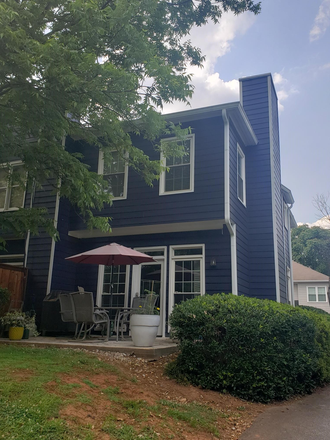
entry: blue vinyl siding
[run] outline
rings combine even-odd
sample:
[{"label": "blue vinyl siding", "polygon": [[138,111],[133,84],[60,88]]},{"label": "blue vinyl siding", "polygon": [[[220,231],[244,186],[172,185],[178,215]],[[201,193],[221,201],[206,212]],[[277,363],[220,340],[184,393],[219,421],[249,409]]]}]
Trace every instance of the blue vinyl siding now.
[{"label": "blue vinyl siding", "polygon": [[[47,287],[51,248],[52,241],[47,233],[41,231],[39,235],[30,237],[27,262],[28,274],[27,288],[24,307],[26,310],[35,309],[39,318],[41,313],[42,302],[47,292]],[[49,183],[36,190],[33,200],[33,208],[46,207],[49,213],[49,217],[53,219],[55,212],[56,196],[54,193],[54,187]],[[30,206],[30,194],[26,198],[25,208]]]},{"label": "blue vinyl siding", "polygon": [[76,291],[77,287],[75,270],[72,270],[72,264],[65,260],[65,258],[74,254],[79,253],[80,244],[78,239],[73,238],[68,235],[71,205],[67,199],[62,199],[60,203],[58,219],[58,230],[60,238],[55,244],[55,250],[53,268],[51,287],[51,290],[65,290]]},{"label": "blue vinyl siding", "polygon": [[287,266],[285,250],[284,226],[283,209],[283,198],[281,192],[281,172],[280,147],[278,117],[278,105],[276,93],[272,81],[271,84],[271,106],[272,130],[271,137],[272,135],[273,152],[274,174],[274,186],[275,208],[276,230],[277,238],[278,260],[279,279],[280,297],[280,301],[285,303],[288,302],[287,290],[286,267]]},{"label": "blue vinyl siding", "polygon": [[[129,168],[127,199],[114,201],[112,206],[104,209],[101,214],[112,217],[112,228],[179,222],[190,222],[223,218],[223,132],[222,118],[214,118],[196,121],[181,126],[190,127],[195,135],[195,171],[194,192],[188,193],[159,196],[159,181],[155,182],[153,187],[147,186],[141,177],[133,170]],[[152,160],[159,160],[159,153],[154,150],[152,145],[139,137],[134,137],[133,142],[136,147],[140,148],[147,153]],[[70,226],[71,230],[85,229],[83,223],[73,215]],[[85,152],[85,161],[95,169],[95,163],[91,163],[97,155],[90,149],[90,155]]]},{"label": "blue vinyl siding", "polygon": [[266,76],[242,80],[243,107],[247,114],[258,140],[258,145],[245,148],[246,158],[246,188],[247,198],[246,202],[248,213],[248,249],[250,283],[249,288],[249,296],[268,299],[276,300],[276,293],[275,272],[272,207],[271,172],[270,152],[268,80]]},{"label": "blue vinyl siding", "polygon": [[238,198],[237,179],[237,142],[246,157],[246,148],[231,123],[230,128],[229,151],[230,159],[230,211],[231,209],[230,216],[232,220],[236,225],[237,272],[237,286],[239,295],[249,295],[249,284],[250,280],[249,267],[249,258],[248,221],[248,210]]}]

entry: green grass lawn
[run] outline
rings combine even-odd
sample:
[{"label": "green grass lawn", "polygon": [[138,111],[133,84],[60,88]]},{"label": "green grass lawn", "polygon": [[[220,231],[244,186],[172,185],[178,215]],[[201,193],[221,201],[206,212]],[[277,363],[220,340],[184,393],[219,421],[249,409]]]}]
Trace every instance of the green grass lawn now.
[{"label": "green grass lawn", "polygon": [[[128,397],[123,390],[138,386],[136,378],[128,376],[110,364],[99,360],[95,355],[73,350],[62,349],[19,347],[3,345],[0,348],[0,439],[13,440],[97,440],[100,434],[114,440],[132,440],[181,439],[182,429],[190,431],[200,430],[218,437],[217,422],[222,416],[220,412],[196,403],[182,404],[164,400],[158,400],[152,405],[138,398]],[[89,410],[91,421],[74,419],[75,411]],[[105,408],[101,418],[92,417],[99,405]],[[71,407],[71,419],[62,414]],[[102,376],[103,383],[96,380]]]}]

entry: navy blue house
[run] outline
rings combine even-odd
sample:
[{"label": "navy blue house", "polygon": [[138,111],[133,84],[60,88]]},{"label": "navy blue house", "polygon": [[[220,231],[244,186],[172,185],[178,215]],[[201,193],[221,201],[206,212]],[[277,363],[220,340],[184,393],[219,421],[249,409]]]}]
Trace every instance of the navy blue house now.
[{"label": "navy blue house", "polygon": [[[109,169],[103,169],[103,157],[96,148],[72,140],[70,148],[81,151],[93,170],[103,174],[110,181],[114,197],[113,206],[104,210],[104,214],[112,217],[112,232],[108,234],[95,230],[87,230],[66,200],[59,200],[47,186],[37,191],[32,206],[47,206],[54,217],[61,239],[55,243],[48,236],[27,237],[26,241],[12,241],[10,247],[20,246],[30,273],[25,301],[26,308],[34,308],[40,316],[43,298],[52,290],[76,291],[78,285],[95,292],[97,305],[109,306],[110,271],[113,271],[113,305],[123,306],[129,304],[133,296],[150,289],[159,293],[161,316],[159,335],[166,335],[168,317],[174,305],[183,300],[199,295],[222,292],[268,299],[293,304],[290,233],[290,227],[296,225],[290,209],[294,201],[290,190],[281,184],[280,153],[277,98],[271,75],[267,74],[240,79],[240,102],[236,102],[166,115],[166,119],[192,129],[185,142],[186,156],[167,161],[168,170],[153,187],[148,187],[138,175],[117,158]],[[109,243],[116,242],[152,255],[156,263],[133,266],[108,267],[77,264],[65,261],[65,257]],[[156,160],[158,155],[145,140],[137,138],[133,142]],[[31,206],[28,197],[24,206]]]}]

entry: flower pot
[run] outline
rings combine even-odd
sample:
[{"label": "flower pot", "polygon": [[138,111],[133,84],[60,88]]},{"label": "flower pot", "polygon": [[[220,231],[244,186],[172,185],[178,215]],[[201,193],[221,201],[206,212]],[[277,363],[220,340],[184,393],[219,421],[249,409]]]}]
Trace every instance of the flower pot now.
[{"label": "flower pot", "polygon": [[22,339],[29,339],[30,334],[30,330],[26,328],[24,328],[24,330],[23,334]]},{"label": "flower pot", "polygon": [[9,339],[12,340],[18,340],[22,339],[24,331],[24,327],[10,327],[9,330]]},{"label": "flower pot", "polygon": [[133,343],[136,347],[152,347],[158,332],[158,327],[160,323],[160,315],[154,315],[132,314],[130,320],[130,326]]}]

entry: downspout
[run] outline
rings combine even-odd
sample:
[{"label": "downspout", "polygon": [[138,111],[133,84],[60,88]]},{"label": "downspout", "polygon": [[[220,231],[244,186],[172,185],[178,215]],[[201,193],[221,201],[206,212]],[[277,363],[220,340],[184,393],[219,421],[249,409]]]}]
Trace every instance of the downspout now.
[{"label": "downspout", "polygon": [[[52,238],[50,254],[49,268],[48,272],[47,289],[46,294],[49,294],[51,290],[52,280],[53,270],[55,251],[55,245],[56,243],[54,238]],[[58,223],[59,207],[60,201],[60,191],[58,189],[56,194],[55,210],[54,215],[54,225],[55,229],[57,229]],[[67,137],[63,136],[62,141],[62,145],[63,149],[65,148],[65,144],[66,138]],[[59,179],[58,182],[58,188],[61,186],[61,179]]]},{"label": "downspout", "polygon": [[291,235],[291,216],[290,216],[292,205],[293,207],[293,203],[289,206],[289,209],[287,213],[289,218],[288,219],[288,234],[289,246],[290,270],[291,293],[291,305],[294,306],[295,306],[294,295],[294,282],[293,278],[292,261],[292,247],[291,242],[292,244]]},{"label": "downspout", "polygon": [[[24,263],[24,267],[27,267],[28,253],[29,250],[30,238],[31,235],[30,228],[27,233],[25,245],[25,252]],[[35,193],[35,181],[33,180],[30,197],[30,204],[29,208],[32,209],[33,205],[33,200]]]},{"label": "downspout", "polygon": [[226,109],[222,109],[222,116],[224,123],[224,215],[224,220],[230,234],[231,252],[231,270],[232,292],[234,295],[238,295],[237,276],[237,260],[236,237],[236,225],[231,222],[230,217],[230,144],[229,146],[230,140],[229,121],[228,119]]}]

